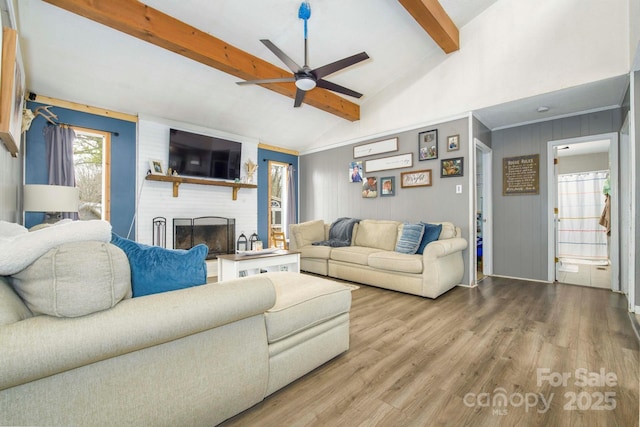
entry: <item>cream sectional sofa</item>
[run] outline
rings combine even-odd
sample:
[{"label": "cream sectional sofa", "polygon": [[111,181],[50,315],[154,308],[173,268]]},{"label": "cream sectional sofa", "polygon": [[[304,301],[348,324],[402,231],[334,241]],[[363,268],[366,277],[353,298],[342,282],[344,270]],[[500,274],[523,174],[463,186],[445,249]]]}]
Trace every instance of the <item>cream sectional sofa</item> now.
[{"label": "cream sectional sofa", "polygon": [[[120,249],[110,244],[98,243],[108,255],[106,265],[96,265],[94,255],[88,279],[76,291],[92,290],[77,300],[77,304],[94,305],[93,296],[102,295],[98,310],[84,315],[85,307],[71,308],[74,294],[66,292],[60,276],[51,282],[54,291],[48,304],[55,312],[51,315],[34,313],[14,289],[14,278],[0,275],[0,425],[50,425],[79,426],[120,425],[213,426],[246,409],[349,348],[349,316],[351,297],[349,288],[334,281],[297,273],[271,273],[131,298],[127,261]],[[95,281],[106,285],[91,290]],[[59,266],[55,274],[66,274]],[[54,300],[66,294],[64,302]]]},{"label": "cream sectional sofa", "polygon": [[318,274],[431,298],[436,298],[460,283],[464,274],[462,251],[467,248],[467,241],[461,237],[461,230],[450,222],[436,223],[443,225],[437,240],[427,244],[422,254],[410,254],[395,252],[396,246],[402,234],[404,226],[402,222],[395,221],[364,219],[353,227],[351,246],[337,247],[316,245],[312,243],[329,240],[330,225],[319,220],[290,225],[290,249],[301,252],[301,270]]}]

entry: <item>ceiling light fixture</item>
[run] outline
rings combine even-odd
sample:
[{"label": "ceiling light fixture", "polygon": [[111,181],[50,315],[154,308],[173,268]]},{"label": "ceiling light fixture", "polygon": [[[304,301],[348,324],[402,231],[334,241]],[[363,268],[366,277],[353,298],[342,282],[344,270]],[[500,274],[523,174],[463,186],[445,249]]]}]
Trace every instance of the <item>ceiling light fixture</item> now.
[{"label": "ceiling light fixture", "polygon": [[308,76],[303,76],[296,79],[295,84],[297,88],[303,91],[308,91],[316,87],[316,81],[312,78]]},{"label": "ceiling light fixture", "polygon": [[537,112],[542,113],[546,112],[550,110],[550,108],[546,106],[541,106],[537,108]]}]

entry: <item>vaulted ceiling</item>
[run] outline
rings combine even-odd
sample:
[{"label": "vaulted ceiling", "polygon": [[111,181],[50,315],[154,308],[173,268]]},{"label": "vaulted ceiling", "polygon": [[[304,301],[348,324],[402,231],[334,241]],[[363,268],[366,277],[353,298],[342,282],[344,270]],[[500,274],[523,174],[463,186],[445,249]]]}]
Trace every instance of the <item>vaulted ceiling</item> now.
[{"label": "vaulted ceiling", "polygon": [[[375,97],[388,96],[384,91],[395,82],[409,78],[415,71],[433,68],[447,59],[458,43],[457,29],[462,28],[494,4],[497,0],[370,0],[363,1],[312,0],[308,30],[309,66],[313,68],[365,51],[371,58],[326,77],[332,82],[364,94],[359,100],[317,88],[309,91],[301,108],[293,108],[294,85],[290,83],[259,86],[235,84],[241,80],[292,75],[279,60],[259,39],[268,39],[300,65],[304,62],[303,21],[297,17],[300,0],[265,1],[261,0],[142,0],[19,0],[15,10],[26,72],[28,90],[37,94],[150,118],[157,118],[243,136],[274,145],[301,150],[347,120],[357,122],[362,107]],[[492,110],[484,113],[491,121]]]}]

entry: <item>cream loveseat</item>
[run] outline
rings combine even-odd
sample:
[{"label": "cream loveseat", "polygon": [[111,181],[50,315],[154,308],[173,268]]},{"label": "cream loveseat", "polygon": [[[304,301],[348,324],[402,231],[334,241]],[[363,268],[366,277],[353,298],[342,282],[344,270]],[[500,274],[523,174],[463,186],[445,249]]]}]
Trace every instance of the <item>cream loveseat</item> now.
[{"label": "cream loveseat", "polygon": [[335,247],[313,244],[329,239],[331,225],[319,220],[290,225],[290,250],[301,251],[301,270],[318,274],[431,298],[436,298],[460,283],[464,274],[462,252],[467,246],[467,241],[461,237],[461,229],[448,222],[429,224],[432,228],[441,228],[436,240],[426,244],[422,254],[398,253],[396,249],[406,226],[401,222],[395,221],[364,219],[354,224],[350,246]]},{"label": "cream loveseat", "polygon": [[[127,257],[121,249],[109,243],[91,241],[61,244],[24,270],[12,276],[0,276],[0,425],[54,425],[75,426],[122,425],[213,426],[246,409],[349,348],[349,315],[351,296],[349,288],[333,281],[297,273],[270,273],[132,298]],[[38,276],[33,270],[43,262],[50,273],[41,277],[47,284],[45,292],[36,299],[28,286],[19,294],[13,289]],[[85,271],[79,284],[70,277],[79,264]],[[52,311],[42,315],[38,310]]]}]

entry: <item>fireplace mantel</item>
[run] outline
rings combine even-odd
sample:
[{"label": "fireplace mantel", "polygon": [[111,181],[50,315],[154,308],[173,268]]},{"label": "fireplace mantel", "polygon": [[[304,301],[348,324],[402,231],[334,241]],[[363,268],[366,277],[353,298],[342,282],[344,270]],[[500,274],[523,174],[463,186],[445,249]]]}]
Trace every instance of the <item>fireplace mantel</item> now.
[{"label": "fireplace mantel", "polygon": [[176,176],[156,175],[150,174],[145,177],[148,180],[166,182],[173,182],[173,197],[178,197],[178,189],[180,184],[184,183],[202,185],[230,187],[232,188],[232,200],[237,200],[237,194],[240,188],[257,188],[257,185],[222,181],[217,181],[197,178]]}]

